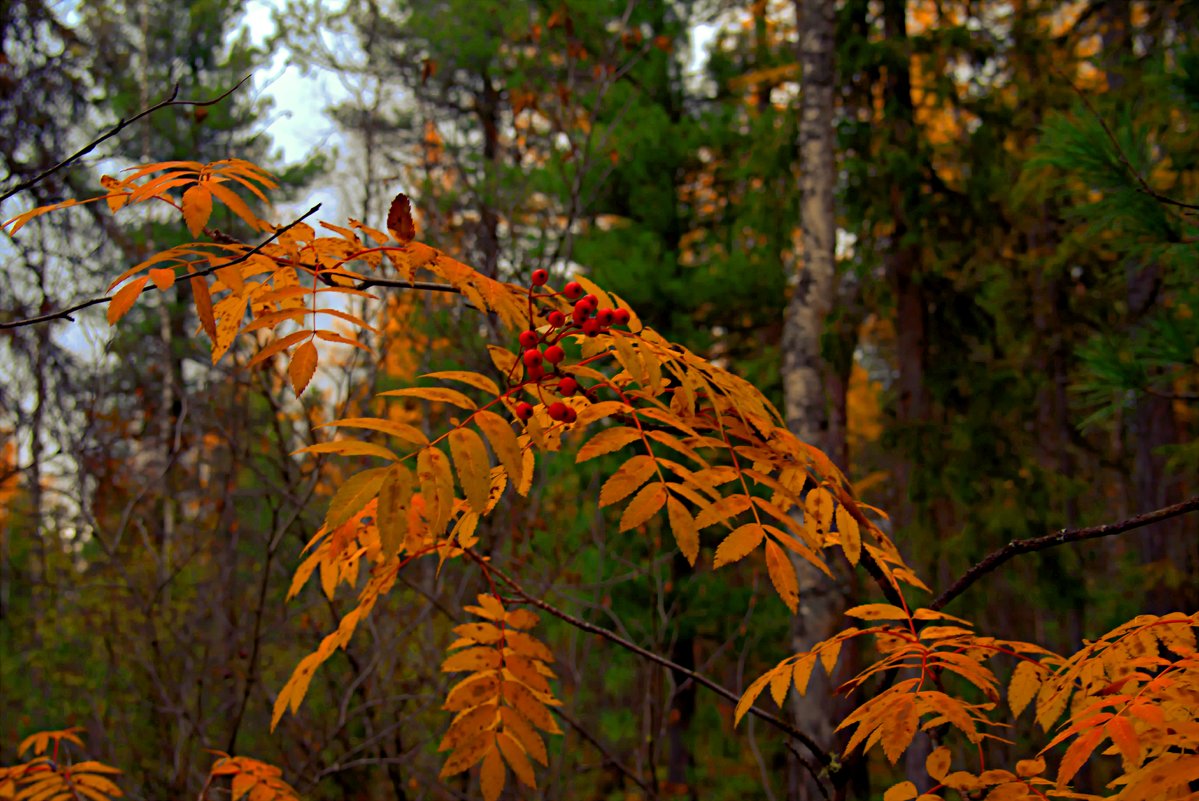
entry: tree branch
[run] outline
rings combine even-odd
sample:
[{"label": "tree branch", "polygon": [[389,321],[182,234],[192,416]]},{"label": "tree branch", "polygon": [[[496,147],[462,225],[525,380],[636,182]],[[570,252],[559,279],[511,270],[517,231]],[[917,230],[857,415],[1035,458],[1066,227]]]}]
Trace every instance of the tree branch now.
[{"label": "tree branch", "polygon": [[1017,555],[1051,548],[1070,543],[1120,534],[1141,527],[1185,514],[1199,509],[1199,495],[1182,502],[1118,522],[1091,527],[1069,530],[1064,529],[1052,534],[1012,541],[1002,548],[993,552],[969,569],[927,607],[933,610],[940,610],[983,576]]},{"label": "tree branch", "polygon": [[[318,203],[290,223],[277,230],[269,237],[253,248],[228,262],[180,277],[189,279],[207,276],[219,269],[242,263],[257,253],[288,230],[317,212],[322,206]],[[19,320],[0,323],[0,330],[11,329],[59,319],[64,319],[74,322],[73,313],[94,305],[110,302],[115,297],[110,295],[88,300],[62,310]],[[160,290],[152,283],[148,283],[141,295]]]},{"label": "tree branch", "polygon": [[[523,601],[542,610],[583,631],[600,636],[627,650],[680,674],[705,687],[735,704],[741,699],[737,694],[705,676],[678,664],[667,658],[641,647],[607,629],[576,617],[526,592],[517,581],[469,549],[464,549],[466,553],[485,570],[497,576]],[[749,712],[773,727],[802,743],[822,767],[829,766],[831,759],[813,739],[784,720],[754,705]],[[806,768],[816,777],[820,770],[807,760],[803,760]]]},{"label": "tree branch", "polygon": [[215,98],[206,101],[184,100],[176,100],[180,85],[176,83],[168,97],[156,104],[147,108],[130,118],[120,120],[105,133],[94,139],[70,156],[35,176],[17,185],[0,196],[0,203],[46,179],[50,175],[88,154],[100,144],[118,133],[133,123],[163,108],[170,106],[194,106],[198,107],[214,105],[229,96],[246,82],[250,76],[248,75],[228,90]]}]

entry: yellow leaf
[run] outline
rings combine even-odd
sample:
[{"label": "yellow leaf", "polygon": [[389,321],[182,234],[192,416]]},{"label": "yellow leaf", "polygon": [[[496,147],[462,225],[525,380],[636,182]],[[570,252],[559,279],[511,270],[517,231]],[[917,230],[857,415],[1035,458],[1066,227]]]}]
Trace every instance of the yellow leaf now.
[{"label": "yellow leaf", "polygon": [[460,637],[484,645],[488,645],[499,642],[503,637],[503,632],[495,625],[488,623],[476,623],[460,624],[452,629]]},{"label": "yellow leaf", "polygon": [[941,746],[932,751],[926,759],[926,770],[929,776],[939,783],[943,781],[948,772],[952,759],[952,754],[949,748]]},{"label": "yellow leaf", "polygon": [[484,801],[497,801],[502,793],[506,778],[506,772],[499,751],[493,748],[485,754],[480,774],[480,782],[481,790]]},{"label": "yellow leaf", "polygon": [[1015,770],[1018,777],[1027,778],[1040,775],[1045,771],[1046,765],[1044,758],[1038,758],[1034,759],[1018,760]]},{"label": "yellow leaf", "polygon": [[417,397],[428,401],[448,403],[472,411],[477,409],[475,402],[461,392],[443,387],[410,387],[379,393],[383,396],[408,397]]},{"label": "yellow leaf", "polygon": [[696,517],[695,522],[696,528],[700,530],[733,517],[749,509],[752,504],[751,500],[748,496],[741,494],[724,497],[699,512]]},{"label": "yellow leaf", "polygon": [[860,559],[862,543],[858,522],[844,505],[839,505],[836,510],[836,521],[843,551],[851,565],[857,565]]},{"label": "yellow leaf", "polygon": [[188,280],[191,286],[194,303],[201,326],[212,342],[216,340],[216,325],[213,313],[213,306],[207,280],[201,276],[193,276]]},{"label": "yellow leaf", "polygon": [[476,647],[460,651],[449,656],[441,665],[441,672],[497,670],[501,667],[503,660],[499,651],[490,647]]},{"label": "yellow leaf", "polygon": [[379,491],[387,474],[388,468],[375,468],[360,472],[345,481],[337,491],[330,502],[323,525],[330,530],[336,528],[348,520],[374,497]]},{"label": "yellow leaf", "polygon": [[910,781],[904,781],[889,788],[884,794],[883,801],[910,801],[918,796],[918,791],[914,783]]},{"label": "yellow leaf", "polygon": [[667,496],[666,486],[659,481],[644,487],[637,494],[623,512],[620,521],[619,528],[620,532],[628,531],[644,523],[652,517],[659,511],[666,500]]},{"label": "yellow leaf", "polygon": [[125,286],[115,294],[107,309],[106,317],[109,324],[113,325],[121,319],[132,307],[149,279],[148,275],[133,281]]},{"label": "yellow leaf", "polygon": [[513,677],[533,690],[548,695],[552,695],[552,690],[546,678],[536,667],[532,661],[518,654],[512,653],[504,655],[504,667]]},{"label": "yellow leaf", "polygon": [[209,219],[212,209],[212,195],[204,184],[199,183],[192,186],[184,192],[182,200],[182,210],[186,224],[192,236],[199,236]]},{"label": "yellow leaf", "polygon": [[505,619],[505,610],[502,604],[495,596],[487,594],[481,594],[477,596],[479,604],[478,606],[470,606],[464,607],[465,610],[477,616],[496,621],[500,621]]},{"label": "yellow leaf", "polygon": [[379,431],[388,434],[411,444],[422,446],[428,444],[428,439],[422,431],[414,426],[382,418],[344,418],[318,427],[330,426],[356,428]]},{"label": "yellow leaf", "polygon": [[493,380],[481,374],[467,371],[439,371],[422,375],[421,377],[457,381],[474,387],[494,396],[498,396],[501,392]]},{"label": "yellow leaf", "polygon": [[454,500],[453,479],[449,459],[436,447],[425,447],[418,453],[417,470],[420,483],[422,496],[426,505],[426,512],[430,530],[435,537],[440,535],[445,529],[452,513]]},{"label": "yellow leaf", "polygon": [[650,478],[657,470],[655,460],[651,457],[643,454],[634,456],[628,460],[607,479],[601,489],[599,497],[599,507],[606,507],[623,499],[636,490]]},{"label": "yellow leaf", "polygon": [[793,683],[800,695],[806,695],[806,690],[812,673],[817,662],[817,654],[813,653],[809,653],[801,656],[794,664],[792,674]]},{"label": "yellow leaf", "polygon": [[476,413],[473,418],[480,431],[485,435],[497,459],[503,467],[514,485],[519,485],[523,480],[524,463],[518,439],[509,422],[499,415],[489,411],[484,410]]},{"label": "yellow leaf", "polygon": [[1129,766],[1139,766],[1141,758],[1141,748],[1139,739],[1133,727],[1126,717],[1116,716],[1107,721],[1104,727],[1108,736],[1117,747]]},{"label": "yellow leaf", "polygon": [[[530,635],[521,631],[510,630],[505,632],[505,641],[508,647],[517,653],[545,662],[554,662],[554,654],[541,641]],[[526,610],[517,610],[517,612],[509,613],[513,616]]]},{"label": "yellow leaf", "polygon": [[470,429],[459,427],[450,432],[448,439],[454,464],[468,504],[473,512],[484,514],[487,508],[490,486],[490,465],[486,448],[480,436]]},{"label": "yellow leaf", "polygon": [[513,772],[522,783],[531,788],[536,789],[536,782],[533,768],[524,749],[513,736],[505,732],[500,732],[496,738],[499,749],[508,765],[512,768]]},{"label": "yellow leaf", "polygon": [[229,348],[241,327],[249,299],[248,295],[230,295],[218,302],[214,309],[216,335],[213,339],[212,360],[215,365]]},{"label": "yellow leaf", "polygon": [[793,614],[797,613],[799,596],[798,580],[793,566],[790,560],[783,550],[771,540],[766,540],[766,561],[769,575],[774,586],[780,597]]},{"label": "yellow leaf", "polygon": [[918,728],[918,716],[915,706],[915,699],[909,694],[901,694],[891,702],[890,714],[883,723],[881,739],[884,751],[892,765],[896,764],[898,759],[909,746]]},{"label": "yellow leaf", "polygon": [[741,526],[733,531],[718,545],[712,567],[717,568],[740,560],[756,549],[765,537],[765,530],[759,523],[750,523]]},{"label": "yellow leaf", "polygon": [[504,617],[507,626],[516,629],[528,629],[534,627],[537,623],[539,619],[537,615],[528,609],[517,609],[506,613]]},{"label": "yellow leaf", "polygon": [[385,556],[397,554],[407,535],[408,523],[408,509],[413,492],[413,480],[410,471],[397,464],[389,467],[379,491],[377,507],[377,527],[379,531],[380,545]]},{"label": "yellow leaf", "polygon": [[887,604],[870,604],[854,607],[846,611],[845,615],[866,620],[906,620],[910,617],[902,608]]},{"label": "yellow leaf", "polygon": [[771,676],[769,684],[771,695],[777,705],[782,708],[784,703],[787,691],[791,685],[791,671],[790,666],[784,663],[773,669],[769,674]]},{"label": "yellow leaf", "polygon": [[817,528],[822,536],[828,532],[833,516],[833,497],[826,488],[818,487],[809,492],[805,501],[805,514],[807,519]]},{"label": "yellow leaf", "polygon": [[1008,701],[1014,717],[1018,717],[1037,693],[1041,686],[1041,678],[1040,671],[1036,663],[1029,661],[1022,660],[1017,663],[1008,687]]},{"label": "yellow leaf", "polygon": [[601,430],[580,448],[576,456],[576,463],[581,463],[601,455],[614,452],[633,442],[641,439],[641,433],[634,428],[624,427],[616,427]]},{"label": "yellow leaf", "polygon": [[667,499],[668,516],[672,533],[680,550],[687,559],[690,565],[694,567],[699,549],[699,540],[697,530],[693,519],[683,503],[670,495]]},{"label": "yellow leaf", "polygon": [[378,456],[393,461],[398,461],[398,457],[388,449],[380,445],[354,440],[338,440],[330,442],[314,444],[298,450],[294,454],[307,453],[330,453],[348,456],[356,456],[363,455]]}]

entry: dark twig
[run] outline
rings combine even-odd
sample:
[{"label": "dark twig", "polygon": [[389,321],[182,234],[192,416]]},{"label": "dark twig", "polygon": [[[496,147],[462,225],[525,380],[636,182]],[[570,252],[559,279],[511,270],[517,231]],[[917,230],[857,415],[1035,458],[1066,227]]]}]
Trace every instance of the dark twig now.
[{"label": "dark twig", "polygon": [[[228,262],[186,275],[179,278],[197,278],[206,276],[220,269],[242,263],[290,229],[318,211],[322,206],[318,203],[292,222],[275,231],[272,235],[253,248]],[[71,314],[94,305],[110,302],[114,296],[105,296],[85,301],[65,309],[25,319],[7,322],[0,322],[0,330],[17,328],[58,319],[74,320]],[[150,282],[141,294],[158,291],[154,284]]]},{"label": "dark twig", "polygon": [[1063,73],[1055,69],[1054,71],[1062,80],[1066,82],[1079,97],[1087,109],[1095,118],[1108,138],[1124,168],[1136,179],[1140,186],[1140,191],[1161,203],[1193,211],[1199,211],[1199,205],[1186,203],[1161,194],[1152,189],[1144,178],[1133,166],[1123,150],[1113,132],[1082,90],[1076,85]]},{"label": "dark twig", "polygon": [[[665,657],[643,648],[607,629],[576,617],[526,592],[518,582],[493,564],[467,549],[466,553],[487,571],[500,578],[521,600],[546,612],[583,631],[600,636],[627,650],[684,676],[736,704],[741,699],[737,694],[705,676],[678,664]],[[830,758],[813,739],[784,720],[753,705],[749,712],[773,727],[802,743],[819,763],[821,768],[830,764]],[[803,763],[815,778],[819,776],[819,768],[804,758]]]},{"label": "dark twig", "polygon": [[1199,509],[1199,495],[1182,502],[1118,522],[1085,528],[1061,531],[1036,537],[1012,541],[1002,548],[993,552],[969,569],[929,605],[930,609],[939,610],[963,592],[981,577],[1017,555],[1051,548],[1070,543],[1120,534],[1144,526],[1191,512]]},{"label": "dark twig", "polygon": [[72,155],[33,177],[19,184],[0,196],[0,203],[44,180],[50,175],[91,152],[101,143],[114,136],[133,123],[160,109],[171,106],[193,106],[200,107],[213,105],[223,100],[243,85],[251,77],[248,75],[228,90],[215,98],[206,101],[184,100],[176,100],[180,85],[176,83],[168,97],[156,104],[145,109],[129,119],[123,119],[102,135],[94,139]]}]

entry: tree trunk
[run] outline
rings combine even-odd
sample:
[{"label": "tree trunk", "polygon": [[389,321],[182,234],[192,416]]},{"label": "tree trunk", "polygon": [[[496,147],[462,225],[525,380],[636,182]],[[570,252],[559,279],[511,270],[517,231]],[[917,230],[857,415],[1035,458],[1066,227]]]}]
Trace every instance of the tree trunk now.
[{"label": "tree trunk", "polygon": [[[802,85],[800,111],[799,144],[801,163],[801,203],[802,255],[784,323],[781,354],[785,412],[790,429],[803,440],[832,453],[844,453],[843,444],[829,442],[830,418],[825,367],[821,353],[821,341],[834,294],[835,240],[834,190],[836,177],[833,118],[834,108],[834,0],[796,0]],[[793,559],[800,583],[800,607],[792,625],[792,650],[805,651],[831,634],[844,609],[844,593],[839,581],[828,579],[804,560]],[[793,696],[792,713],[796,726],[831,752],[834,742],[835,702],[831,681],[820,671],[815,671],[806,696]],[[823,798],[815,777],[793,770],[788,797],[803,800]]]}]

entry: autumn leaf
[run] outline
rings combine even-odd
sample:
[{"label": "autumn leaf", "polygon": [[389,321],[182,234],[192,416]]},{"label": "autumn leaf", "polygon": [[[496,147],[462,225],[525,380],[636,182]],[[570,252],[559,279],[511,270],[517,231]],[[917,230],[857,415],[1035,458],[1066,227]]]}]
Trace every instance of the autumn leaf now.
[{"label": "autumn leaf", "polygon": [[201,182],[193,185],[184,192],[182,200],[182,208],[185,222],[192,236],[196,237],[202,232],[209,219],[212,209],[212,196],[206,185]]},{"label": "autumn leaf", "polygon": [[292,356],[288,369],[289,376],[296,395],[301,395],[309,383],[316,369],[318,357],[317,350],[312,341],[308,340],[298,347]]},{"label": "autumn leaf", "polygon": [[386,225],[393,237],[403,245],[415,239],[416,232],[409,199],[405,194],[399,193],[393,200],[389,208]]}]

